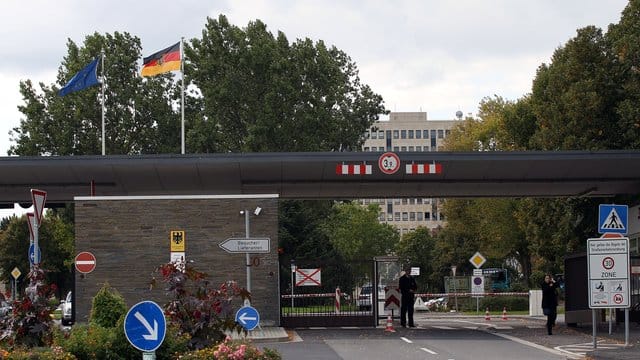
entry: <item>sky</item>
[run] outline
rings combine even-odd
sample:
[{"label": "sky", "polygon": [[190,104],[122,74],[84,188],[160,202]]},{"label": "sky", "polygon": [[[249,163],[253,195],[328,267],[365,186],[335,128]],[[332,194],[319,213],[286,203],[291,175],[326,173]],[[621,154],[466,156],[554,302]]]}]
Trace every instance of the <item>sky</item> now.
[{"label": "sky", "polygon": [[484,1],[460,0],[455,1],[413,0],[378,1],[326,0],[221,1],[191,0],[172,1],[18,0],[5,0],[0,15],[2,45],[0,51],[0,156],[5,156],[11,143],[9,131],[20,124],[21,114],[16,108],[23,103],[19,93],[19,81],[29,79],[35,83],[52,84],[66,52],[68,38],[81,46],[85,37],[93,33],[127,32],[141,39],[145,57],[184,38],[188,39],[200,36],[208,17],[216,18],[224,13],[232,24],[243,27],[250,21],[260,18],[274,35],[281,30],[291,42],[300,37],[321,40],[346,52],[358,66],[361,81],[383,97],[387,109],[393,111],[426,111],[429,120],[453,119],[459,109],[466,115],[475,115],[481,98],[496,94],[513,101],[530,92],[531,83],[540,64],[549,62],[553,52],[577,34],[575,30],[592,24],[606,30],[609,24],[618,22],[627,0],[488,0]]}]

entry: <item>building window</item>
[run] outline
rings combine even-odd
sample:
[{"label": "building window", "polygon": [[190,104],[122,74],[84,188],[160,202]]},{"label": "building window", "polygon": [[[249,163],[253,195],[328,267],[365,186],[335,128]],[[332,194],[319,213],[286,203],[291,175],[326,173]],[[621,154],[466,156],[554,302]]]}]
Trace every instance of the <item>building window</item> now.
[{"label": "building window", "polygon": [[423,199],[421,198],[417,198],[416,200],[416,204],[421,205],[423,203]]},{"label": "building window", "polygon": [[416,220],[419,221],[423,221],[424,212],[423,214],[423,212],[419,212],[415,214],[417,215],[417,216]]},{"label": "building window", "polygon": [[410,212],[409,215],[409,220],[411,221],[415,221],[416,219],[416,213],[414,212]]},{"label": "building window", "polygon": [[409,146],[408,149],[409,152],[413,152],[414,150],[414,146]]},{"label": "building window", "polygon": [[421,139],[422,131],[420,130],[415,130],[415,138],[417,139]]},{"label": "building window", "polygon": [[407,131],[405,130],[401,130],[401,139],[406,139],[407,137]]},{"label": "building window", "polygon": [[430,147],[428,146],[424,146],[423,149],[424,152],[428,152],[430,151]]},{"label": "building window", "polygon": [[377,139],[377,133],[376,131],[372,131],[371,134],[371,139]]},{"label": "building window", "polygon": [[393,221],[393,214],[388,214],[387,217],[387,221]]},{"label": "building window", "polygon": [[393,148],[394,150],[392,151],[397,152],[399,151],[399,147],[397,146],[394,146]]},{"label": "building window", "polygon": [[395,198],[397,199],[394,199],[394,204],[396,205],[400,205],[401,201],[399,198]]},{"label": "building window", "polygon": [[409,198],[408,201],[409,201],[409,205],[414,205],[415,203],[415,198]]},{"label": "building window", "polygon": [[400,212],[395,212],[394,215],[394,220],[396,221],[400,221]]},{"label": "building window", "polygon": [[379,213],[378,221],[383,222],[385,219],[385,215],[382,211],[381,213]]},{"label": "building window", "polygon": [[399,130],[393,130],[393,137],[394,139],[398,139],[399,137]]},{"label": "building window", "polygon": [[436,149],[436,138],[434,137],[432,138],[431,139],[431,147],[432,149]]},{"label": "building window", "polygon": [[408,212],[402,212],[402,221],[408,221]]},{"label": "building window", "polygon": [[406,146],[401,146],[401,151],[404,152],[408,149],[407,148]]},{"label": "building window", "polygon": [[429,221],[431,218],[430,212],[424,212],[424,217],[425,221]]},{"label": "building window", "polygon": [[407,205],[407,198],[403,198],[401,199],[402,205]]},{"label": "building window", "polygon": [[370,201],[369,199],[364,199],[363,201],[363,205],[368,205]]},{"label": "building window", "polygon": [[388,214],[392,214],[393,212],[393,205],[390,203],[388,203],[387,206],[387,212]]},{"label": "building window", "polygon": [[366,132],[365,133],[365,137],[366,139],[370,138],[370,132],[368,131]]},{"label": "building window", "polygon": [[364,151],[367,152],[369,151],[369,147],[364,147]]},{"label": "building window", "polygon": [[378,134],[378,138],[380,139],[384,139],[384,131],[379,131]]},{"label": "building window", "polygon": [[424,204],[431,204],[431,199],[429,198],[424,198]]},{"label": "building window", "polygon": [[443,139],[444,137],[444,131],[442,130],[437,130],[438,139]]},{"label": "building window", "polygon": [[413,139],[414,137],[414,130],[408,130],[408,137],[409,139]]},{"label": "building window", "polygon": [[378,147],[378,149],[380,152],[384,152],[384,147]]},{"label": "building window", "polygon": [[423,137],[424,139],[428,139],[429,137],[429,130],[423,130]]}]

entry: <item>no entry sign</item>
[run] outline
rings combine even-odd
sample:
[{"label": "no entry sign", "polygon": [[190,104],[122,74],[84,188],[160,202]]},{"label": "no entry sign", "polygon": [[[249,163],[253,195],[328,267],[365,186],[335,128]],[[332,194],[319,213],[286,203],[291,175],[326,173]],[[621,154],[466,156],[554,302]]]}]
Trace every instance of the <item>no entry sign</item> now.
[{"label": "no entry sign", "polygon": [[92,272],[95,268],[96,264],[96,259],[94,255],[90,252],[80,252],[75,258],[75,267],[77,271],[84,274]]}]

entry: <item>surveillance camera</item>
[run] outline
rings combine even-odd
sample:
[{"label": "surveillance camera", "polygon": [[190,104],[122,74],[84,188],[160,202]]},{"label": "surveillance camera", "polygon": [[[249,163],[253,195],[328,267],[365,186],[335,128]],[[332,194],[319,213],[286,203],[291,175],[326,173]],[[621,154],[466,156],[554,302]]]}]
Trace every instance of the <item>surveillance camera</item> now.
[{"label": "surveillance camera", "polygon": [[254,213],[256,216],[260,214],[262,210],[262,208],[258,206],[254,211]]}]

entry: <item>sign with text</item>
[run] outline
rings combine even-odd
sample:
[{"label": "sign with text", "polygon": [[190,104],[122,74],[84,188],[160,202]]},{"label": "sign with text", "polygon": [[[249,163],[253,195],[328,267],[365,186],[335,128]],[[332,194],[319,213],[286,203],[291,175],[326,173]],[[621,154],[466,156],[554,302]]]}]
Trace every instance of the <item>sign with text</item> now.
[{"label": "sign with text", "polygon": [[219,244],[221,248],[230,253],[270,253],[270,238],[229,238]]},{"label": "sign with text", "polygon": [[295,275],[296,279],[295,286],[321,286],[321,268],[311,269],[306,269],[296,268],[296,272]]},{"label": "sign with text", "polygon": [[629,238],[592,238],[587,240],[588,264],[589,300],[589,308],[628,308],[630,305],[630,296]]}]

